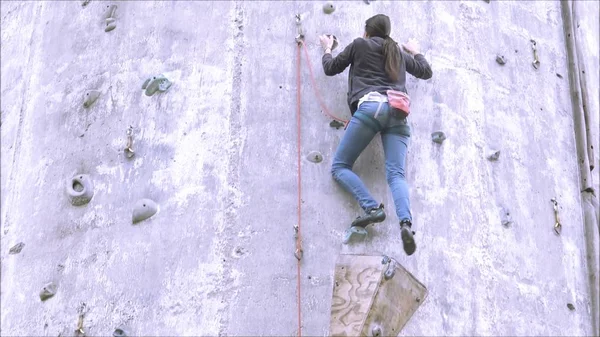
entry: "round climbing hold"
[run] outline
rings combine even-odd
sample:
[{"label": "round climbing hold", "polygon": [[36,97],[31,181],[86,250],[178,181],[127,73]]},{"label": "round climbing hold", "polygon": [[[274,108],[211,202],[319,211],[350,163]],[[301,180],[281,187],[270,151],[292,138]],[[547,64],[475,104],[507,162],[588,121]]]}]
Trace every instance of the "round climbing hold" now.
[{"label": "round climbing hold", "polygon": [[316,151],[312,151],[307,155],[307,159],[312,162],[314,163],[318,163],[322,162],[323,158],[322,154],[320,152]]},{"label": "round climbing hold", "polygon": [[76,206],[80,206],[88,203],[92,198],[94,194],[94,187],[93,183],[91,179],[88,175],[84,174],[80,174],[75,176],[68,180],[66,188],[68,196],[70,197],[72,205]]},{"label": "round climbing hold", "polygon": [[140,222],[149,218],[156,214],[158,210],[158,206],[153,200],[149,199],[142,199],[137,202],[134,206],[132,217],[132,221],[134,224]]},{"label": "round climbing hold", "polygon": [[328,2],[324,4],[323,9],[324,13],[329,14],[333,13],[335,11],[335,7],[333,3],[332,2]]},{"label": "round climbing hold", "polygon": [[446,138],[445,133],[441,131],[437,131],[432,133],[432,141],[439,144],[443,144],[442,143]]}]

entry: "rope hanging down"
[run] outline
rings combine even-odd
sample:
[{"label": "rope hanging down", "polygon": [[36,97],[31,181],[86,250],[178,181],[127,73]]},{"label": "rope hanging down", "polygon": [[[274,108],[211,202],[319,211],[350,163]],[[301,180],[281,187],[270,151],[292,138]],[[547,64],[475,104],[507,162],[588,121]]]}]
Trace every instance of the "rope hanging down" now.
[{"label": "rope hanging down", "polygon": [[313,72],[312,66],[306,45],[304,42],[304,36],[301,24],[301,17],[298,13],[296,16],[296,23],[298,30],[298,34],[296,37],[296,42],[298,46],[297,51],[296,64],[297,68],[296,75],[297,79],[296,84],[296,98],[297,102],[296,107],[297,131],[297,173],[298,195],[297,213],[298,217],[296,226],[294,226],[296,241],[295,257],[297,258],[297,299],[298,321],[298,336],[301,337],[302,333],[301,306],[301,260],[303,256],[301,229],[302,181],[301,168],[301,76],[301,49],[303,49],[309,71],[310,80],[319,104],[326,115],[334,120],[343,123],[346,129],[349,121],[334,116],[325,105],[320,93],[317,89],[316,83]]}]

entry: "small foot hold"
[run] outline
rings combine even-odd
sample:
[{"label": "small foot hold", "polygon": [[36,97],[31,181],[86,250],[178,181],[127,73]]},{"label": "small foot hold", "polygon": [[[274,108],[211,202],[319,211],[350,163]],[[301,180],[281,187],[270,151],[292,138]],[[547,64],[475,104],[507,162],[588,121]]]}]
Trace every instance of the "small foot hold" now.
[{"label": "small foot hold", "polygon": [[23,242],[21,242],[10,248],[9,253],[9,254],[13,255],[15,254],[19,254],[22,250],[25,245]]},{"label": "small foot hold", "polygon": [[437,132],[433,132],[431,136],[432,136],[432,141],[441,145],[446,138],[446,135],[441,131],[435,131]]},{"label": "small foot hold", "polygon": [[494,151],[489,154],[488,153],[487,159],[491,161],[495,161],[499,159],[500,154],[500,150],[496,150],[498,151]]},{"label": "small foot hold", "polygon": [[122,329],[121,328],[117,328],[113,333],[113,337],[127,337],[127,336],[126,332]]},{"label": "small foot hold", "polygon": [[109,32],[115,29],[116,28],[116,24],[114,22],[112,23],[107,24],[107,27],[105,28],[105,32]]},{"label": "small foot hold", "polygon": [[54,296],[56,293],[57,288],[55,284],[52,282],[50,282],[43,287],[39,295],[41,300],[41,301],[45,301],[50,298]]},{"label": "small foot hold", "polygon": [[82,7],[86,7],[89,3],[91,0],[86,0],[82,1]]},{"label": "small foot hold", "polygon": [[509,228],[512,223],[512,219],[510,213],[510,211],[506,208],[502,208],[501,211],[501,222],[504,227]]},{"label": "small foot hold", "polygon": [[502,65],[506,64],[506,60],[504,56],[502,55],[497,55],[496,58],[496,62],[501,65]]},{"label": "small foot hold", "polygon": [[151,96],[158,91],[163,92],[167,91],[171,87],[172,83],[163,75],[160,75],[151,77],[146,80],[143,84],[142,89],[145,89],[145,93],[147,96]]},{"label": "small foot hold", "polygon": [[346,230],[344,236],[343,243],[346,244],[351,240],[352,236],[356,236],[354,235],[365,237],[369,234],[365,228],[353,226],[347,229]]},{"label": "small foot hold", "polygon": [[140,222],[149,218],[156,214],[158,210],[158,206],[153,200],[147,199],[141,199],[135,204],[132,215],[132,220],[133,224]]},{"label": "small foot hold", "polygon": [[345,126],[344,125],[344,124],[336,120],[332,120],[334,121],[331,121],[329,125],[331,126],[329,127],[333,127],[337,129],[338,129]]},{"label": "small foot hold", "polygon": [[312,151],[307,155],[307,159],[311,162],[315,163],[319,163],[322,162],[323,158],[322,154],[320,152],[316,151]]},{"label": "small foot hold", "polygon": [[88,90],[84,95],[84,101],[83,105],[85,108],[89,108],[98,98],[100,95],[100,91],[96,90]]}]

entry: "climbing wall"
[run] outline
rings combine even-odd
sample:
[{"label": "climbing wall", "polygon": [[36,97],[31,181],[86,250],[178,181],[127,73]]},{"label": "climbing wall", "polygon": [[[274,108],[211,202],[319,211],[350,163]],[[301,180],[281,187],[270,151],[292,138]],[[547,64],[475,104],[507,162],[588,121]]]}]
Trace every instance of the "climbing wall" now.
[{"label": "climbing wall", "polygon": [[[587,255],[561,7],[559,2],[452,1],[448,2],[351,1],[335,2],[326,15],[319,1],[111,1],[1,2],[1,335],[297,335],[300,306],[302,335],[329,335],[335,262],[340,254],[388,255],[396,260],[427,288],[428,295],[399,335],[592,335],[594,331]],[[412,98],[411,137],[407,167],[418,252],[405,256],[385,174],[380,138],[375,138],[354,166],[375,197],[386,205],[389,217],[362,239],[342,244],[344,231],[361,211],[330,177],[331,159],[344,131],[331,127],[314,91],[323,95],[325,107],[342,119],[350,117],[345,100],[348,70],[338,77],[323,76],[318,34],[335,34],[342,48],[363,33],[365,19],[380,12],[392,17],[392,36],[398,41],[417,38],[434,71],[431,80],[408,79],[407,87]],[[598,2],[579,2],[578,30],[586,61],[592,126],[598,124]],[[316,85],[312,85],[307,60],[301,60],[301,120],[296,120],[297,31],[295,14],[300,14]],[[294,227],[298,224],[297,127],[301,127],[301,231],[303,254],[298,275]],[[592,130],[595,156],[594,185],[598,191],[598,128]],[[563,231],[556,235],[552,198],[556,199]],[[445,141],[433,143],[432,132],[444,131]],[[540,63],[534,66],[533,39]]]}]

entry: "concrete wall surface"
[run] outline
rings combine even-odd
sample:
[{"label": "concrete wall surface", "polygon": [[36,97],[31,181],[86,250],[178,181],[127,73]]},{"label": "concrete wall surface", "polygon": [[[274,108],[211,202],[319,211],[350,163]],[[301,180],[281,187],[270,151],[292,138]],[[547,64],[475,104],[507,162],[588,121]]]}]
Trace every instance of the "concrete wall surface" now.
[{"label": "concrete wall surface", "polygon": [[[105,13],[111,2],[93,0],[82,7],[82,1],[1,1],[1,336],[73,336],[80,312],[84,312],[83,328],[87,335],[107,336],[120,326],[131,336],[295,335],[298,331],[294,226],[297,222],[296,15],[302,12],[307,46],[317,86],[310,84],[307,60],[301,62],[302,233],[304,253],[301,265],[302,335],[328,335],[334,264],[338,254],[385,254],[395,258],[428,288],[429,296],[399,335],[456,336],[586,336],[595,335],[586,254],[586,249],[563,23],[559,1],[352,1],[335,2],[335,12],[324,14],[321,1],[121,1],[114,14],[116,29],[105,33]],[[343,192],[330,175],[331,158],[345,130],[332,128],[315,97],[315,88],[324,97],[325,105],[340,117],[349,118],[346,96],[348,70],[335,78],[323,75],[318,34],[336,34],[342,47],[362,34],[366,18],[381,12],[392,18],[392,37],[401,42],[415,36],[433,69],[433,78],[423,81],[409,76],[407,87],[412,98],[411,142],[406,162],[418,252],[406,257],[386,180],[381,140],[376,136],[354,166],[375,197],[385,204],[389,218],[371,229],[366,240],[342,245],[343,232],[361,211],[352,198]],[[599,125],[598,1],[577,1],[581,19],[576,25],[584,49],[593,125]],[[94,197],[85,205],[73,207],[65,191],[73,176],[88,173],[94,185]],[[143,197],[159,204],[157,215],[132,225],[132,208]],[[141,87],[145,79],[163,73],[173,83],[168,91],[147,97]],[[550,199],[556,197],[563,229],[561,235],[553,233],[554,215]],[[41,302],[39,292],[48,281],[57,284],[55,297]],[[83,95],[90,88],[101,92],[93,106],[83,108]],[[594,183],[598,192],[598,127],[593,128],[595,158]],[[133,126],[134,158],[124,156],[129,125]],[[534,69],[530,39],[536,40],[541,67]],[[442,145],[431,142],[431,132],[443,130],[448,138]],[[323,154],[322,163],[311,163],[305,156],[313,150]],[[501,224],[501,209],[509,210],[513,223],[507,227]],[[499,161],[486,160],[487,152],[501,149]],[[8,250],[22,241],[22,251],[11,254]],[[502,67],[495,60],[499,53],[508,61]]]}]

